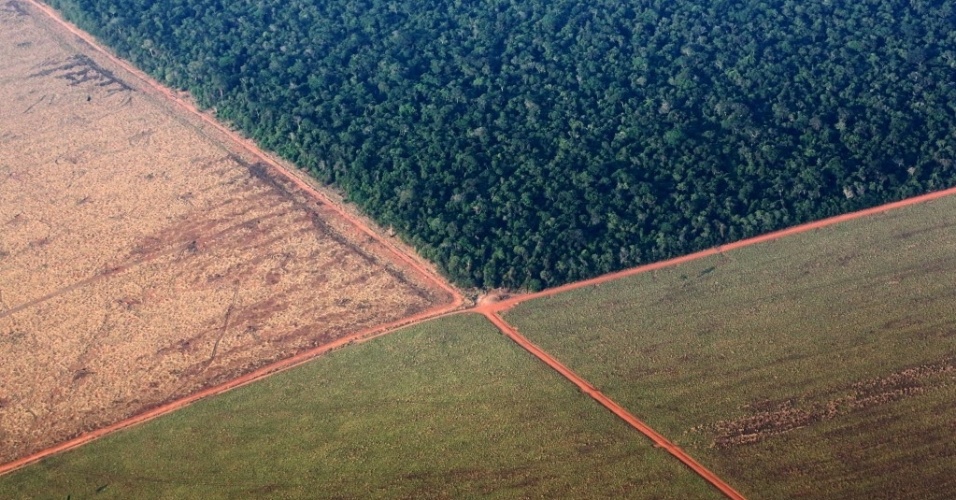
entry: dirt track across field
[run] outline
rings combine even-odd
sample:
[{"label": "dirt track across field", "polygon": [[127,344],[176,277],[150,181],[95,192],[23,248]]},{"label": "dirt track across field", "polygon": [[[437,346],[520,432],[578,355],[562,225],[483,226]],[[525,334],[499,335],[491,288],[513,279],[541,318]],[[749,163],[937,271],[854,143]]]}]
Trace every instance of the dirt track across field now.
[{"label": "dirt track across field", "polygon": [[173,106],[168,91],[143,80],[115,59],[62,31],[45,8],[28,1],[0,0],[0,97],[6,103],[0,111],[0,459],[2,473],[49,454],[303,361],[335,347],[460,307],[463,297],[424,264],[242,139],[180,100]]},{"label": "dirt track across field", "polygon": [[950,196],[956,195],[956,187],[930,193],[854,212],[799,225],[769,233],[667,260],[639,266],[537,292],[507,296],[500,299],[492,298],[486,299],[487,303],[494,305],[493,309],[499,312],[504,311],[526,301],[552,296],[569,291],[596,285],[639,274],[670,267],[740,248],[771,241],[794,235],[873,215]]},{"label": "dirt track across field", "polygon": [[[251,160],[236,160],[241,165],[256,167],[264,165],[298,190],[320,201],[327,214],[334,214],[339,222],[365,234],[365,242],[386,253],[431,286],[439,289],[450,298],[450,305],[438,305],[379,326],[373,326],[299,353],[284,361],[266,366],[216,386],[207,388],[99,430],[85,434],[40,453],[0,467],[0,474],[47,455],[75,446],[104,434],[166,413],[201,398],[227,390],[304,361],[336,347],[375,336],[400,326],[424,320],[459,308],[464,301],[459,293],[436,276],[429,266],[369,228],[364,221],[262,152],[247,140],[228,130],[175,93],[159,85],[128,64],[111,56],[83,32],[64,22],[48,8],[32,0],[23,0],[44,12],[62,26],[83,40],[119,68],[140,78],[150,86],[150,92],[160,94],[188,111],[208,128],[242,146]],[[499,313],[522,302],[687,262],[733,249],[773,240],[877,213],[956,194],[956,188],[799,226],[661,262],[643,266],[535,293],[519,295],[484,303],[472,310],[484,315],[514,341],[553,368],[592,397],[693,469],[730,498],[742,498],[737,492],[655,431],[645,425],[545,352],[531,343],[500,317]],[[11,307],[4,303],[10,299],[0,293],[0,320],[16,316],[79,289],[163,257],[155,251],[139,261],[121,263],[112,267],[99,267],[100,273],[72,283],[58,290]],[[32,12],[13,0],[8,2],[13,17],[30,17]],[[23,174],[3,165],[0,175],[8,175],[0,184],[18,181]],[[49,244],[49,236],[29,241],[29,248],[42,248]],[[94,375],[94,371],[83,369],[72,373],[75,382]],[[53,103],[57,98],[48,99],[44,94],[27,111]],[[233,308],[226,307],[222,330],[232,322]],[[10,403],[0,391],[0,413]],[[151,134],[129,138],[130,142],[148,139]],[[66,158],[74,164],[84,161],[83,156]],[[126,307],[136,307],[135,298],[121,304]],[[117,79],[114,83],[124,88],[128,83]],[[221,341],[216,341],[211,352],[216,353]],[[107,79],[114,77],[112,72],[101,73]],[[197,240],[186,244],[186,250],[192,251],[191,247]],[[61,63],[61,68],[77,61]],[[136,88],[130,87],[124,91],[134,92]],[[7,141],[9,137],[3,136],[0,141]],[[238,295],[234,292],[232,304]]]},{"label": "dirt track across field", "polygon": [[503,320],[494,310],[493,305],[479,307],[476,311],[482,314],[506,335],[521,347],[539,359],[575,385],[584,393],[605,407],[632,427],[646,436],[657,446],[668,452],[712,485],[729,498],[737,500],[743,500],[743,496],[718,476],[702,465],[681,449],[605,395],[595,387],[523,336],[512,326]]},{"label": "dirt track across field", "polygon": [[739,499],[744,497],[720,478],[652,428],[638,419],[544,350],[531,342],[499,315],[525,301],[552,296],[576,289],[598,285],[622,278],[682,264],[731,250],[771,241],[797,234],[945,197],[956,195],[956,187],[864,210],[809,223],[668,260],[637,267],[557,287],[539,292],[509,296],[498,296],[491,294],[481,299],[476,307],[468,311],[482,314],[512,340],[574,384],[583,392],[594,399],[701,476],[729,498]]},{"label": "dirt track across field", "polygon": [[154,79],[126,61],[115,56],[104,48],[90,35],[65,20],[53,9],[35,0],[24,0],[40,10],[61,27],[81,39],[92,49],[126,71],[136,76],[140,81],[165,98],[179,106],[222,134],[228,139],[241,146],[260,161],[267,164],[302,190],[319,200],[357,229],[387,248],[395,258],[429,278],[433,284],[448,293],[453,299],[452,309],[462,305],[463,298],[459,291],[450,285],[428,264],[423,261],[412,251],[402,248],[372,229],[368,220],[347,209],[310,183],[291,169],[283,165],[273,157],[263,151],[252,141],[227,128],[176,92],[157,83]]}]

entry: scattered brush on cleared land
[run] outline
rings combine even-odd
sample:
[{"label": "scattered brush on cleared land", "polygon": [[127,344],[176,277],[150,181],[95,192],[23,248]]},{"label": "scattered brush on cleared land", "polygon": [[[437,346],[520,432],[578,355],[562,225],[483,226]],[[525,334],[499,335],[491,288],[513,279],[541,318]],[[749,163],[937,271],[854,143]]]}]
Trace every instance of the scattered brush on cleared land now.
[{"label": "scattered brush on cleared land", "polygon": [[665,453],[657,449],[496,332],[487,321],[476,315],[462,315],[429,322],[333,353],[302,366],[106,438],[0,478],[0,498],[83,497],[99,492],[98,498],[245,498],[258,496],[360,498],[375,497],[410,498],[478,495],[506,497],[716,498],[709,486]]},{"label": "scattered brush on cleared land", "polygon": [[213,130],[152,94],[151,89],[68,35],[47,27],[49,19],[25,4],[4,1],[0,5],[0,215],[0,465],[36,451],[327,342],[427,310],[451,300],[445,292],[402,264],[365,234],[247,153],[221,140]]},{"label": "scattered brush on cleared land", "polygon": [[505,318],[531,339],[751,497],[910,498],[952,497],[956,492],[956,440],[952,439],[956,420],[956,199],[950,197],[702,259],[694,262],[522,304]]}]

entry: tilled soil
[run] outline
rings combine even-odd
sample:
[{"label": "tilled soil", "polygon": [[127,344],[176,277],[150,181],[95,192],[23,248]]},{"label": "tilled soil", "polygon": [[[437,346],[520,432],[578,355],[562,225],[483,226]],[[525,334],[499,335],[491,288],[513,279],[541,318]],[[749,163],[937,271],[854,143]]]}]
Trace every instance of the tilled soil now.
[{"label": "tilled soil", "polygon": [[288,181],[159,98],[135,78],[58,29],[28,5],[11,0],[0,0],[0,179],[0,464],[13,460],[331,340],[430,309],[450,298],[427,278],[399,263],[378,243]]},{"label": "tilled soil", "polygon": [[755,443],[776,435],[868,408],[919,395],[956,380],[956,359],[947,359],[904,369],[886,376],[861,381],[844,388],[836,389],[823,398],[816,397],[811,401],[806,401],[807,397],[795,397],[780,401],[762,401],[749,406],[750,414],[740,418],[717,422],[712,429],[715,434],[714,444],[718,449]]}]

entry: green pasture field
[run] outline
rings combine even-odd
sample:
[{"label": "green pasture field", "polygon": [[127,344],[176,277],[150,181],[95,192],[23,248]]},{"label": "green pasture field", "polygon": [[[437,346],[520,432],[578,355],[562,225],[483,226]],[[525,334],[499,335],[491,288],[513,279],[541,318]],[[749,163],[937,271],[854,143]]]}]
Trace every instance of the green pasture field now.
[{"label": "green pasture field", "polygon": [[953,498],[956,494],[956,318],[956,198],[947,198],[720,254],[690,263],[521,304],[504,316],[513,326],[639,417],[677,443],[749,498]]},{"label": "green pasture field", "polygon": [[719,496],[709,485],[501,335],[479,315],[460,315],[430,322],[334,352],[295,369],[199,403],[143,425],[113,435],[0,478],[0,498],[375,498],[523,497],[584,498],[710,498]]}]

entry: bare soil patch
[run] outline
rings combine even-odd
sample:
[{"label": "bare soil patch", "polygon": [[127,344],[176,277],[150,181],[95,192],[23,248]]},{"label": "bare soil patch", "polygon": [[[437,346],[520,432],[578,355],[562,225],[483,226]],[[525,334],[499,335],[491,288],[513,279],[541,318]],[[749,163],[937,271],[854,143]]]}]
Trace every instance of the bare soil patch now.
[{"label": "bare soil patch", "polygon": [[864,380],[817,397],[797,396],[780,401],[761,400],[748,406],[750,414],[739,418],[721,421],[708,427],[715,434],[714,446],[724,448],[760,442],[772,436],[808,426],[872,407],[903,400],[952,383],[956,376],[956,358],[908,368],[882,377]]},{"label": "bare soil patch", "polygon": [[141,81],[58,29],[26,3],[0,0],[0,132],[0,463],[4,463],[346,335],[423,312],[452,300],[449,294],[321,202],[240,149],[225,143],[216,131],[171,106]]}]

